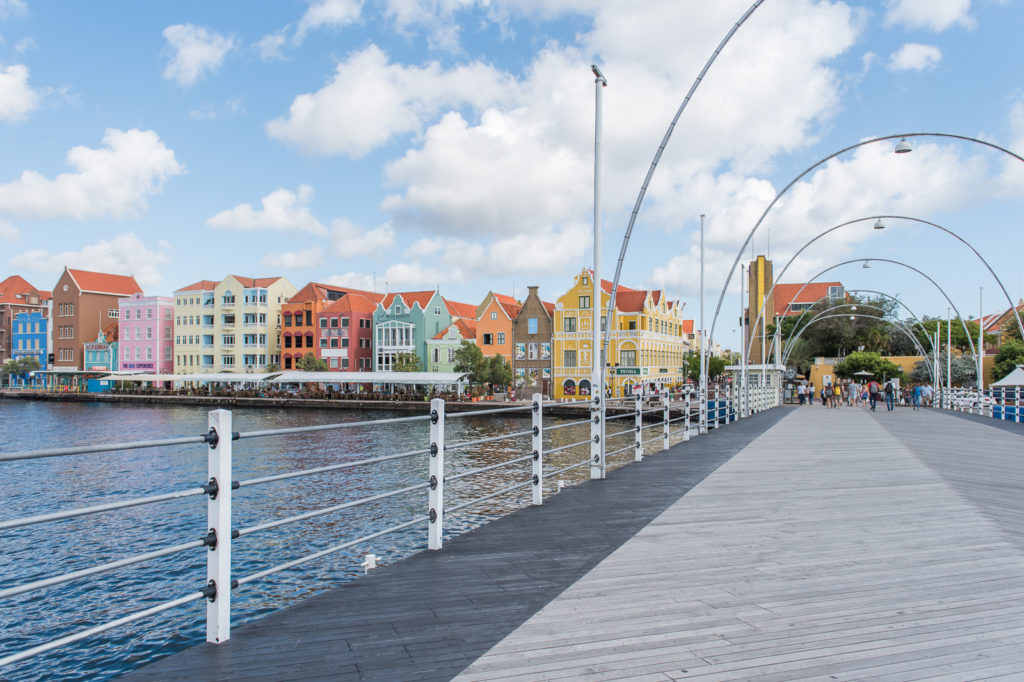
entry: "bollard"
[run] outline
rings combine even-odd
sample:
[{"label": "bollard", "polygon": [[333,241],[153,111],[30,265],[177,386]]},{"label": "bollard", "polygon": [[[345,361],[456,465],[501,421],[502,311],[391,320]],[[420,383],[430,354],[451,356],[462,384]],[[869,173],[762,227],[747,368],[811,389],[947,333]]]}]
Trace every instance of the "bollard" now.
[{"label": "bollard", "polygon": [[688,441],[690,438],[690,417],[691,409],[690,390],[688,386],[685,390],[685,401],[684,426],[683,441]]},{"label": "bollard", "polygon": [[668,450],[670,446],[670,394],[666,393],[664,398],[663,419],[664,429],[663,450]]},{"label": "bollard", "polygon": [[593,387],[593,403],[590,409],[591,422],[590,429],[591,438],[590,449],[590,465],[591,479],[604,479],[606,474],[605,455],[605,448],[603,440],[604,407],[599,387]]},{"label": "bollard", "polygon": [[428,513],[429,519],[428,542],[428,548],[432,550],[441,550],[443,539],[444,491],[445,415],[445,401],[441,399],[433,399],[431,403],[431,410],[429,474]]},{"label": "bollard", "polygon": [[642,410],[642,397],[638,394],[635,398],[635,435],[634,460],[638,462],[643,460],[643,451]]},{"label": "bollard", "polygon": [[213,438],[210,443],[208,454],[208,469],[210,492],[207,508],[210,544],[207,554],[207,586],[210,590],[206,612],[206,642],[221,643],[230,639],[231,561],[232,434],[232,413],[227,410],[219,409],[208,412],[208,422]]}]

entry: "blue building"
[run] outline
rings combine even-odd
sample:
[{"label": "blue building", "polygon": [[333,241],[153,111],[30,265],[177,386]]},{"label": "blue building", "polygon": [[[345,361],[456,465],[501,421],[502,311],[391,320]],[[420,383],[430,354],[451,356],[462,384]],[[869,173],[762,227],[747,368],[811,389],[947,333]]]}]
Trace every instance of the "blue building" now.
[{"label": "blue building", "polygon": [[[48,342],[48,319],[41,311],[19,313],[13,317],[11,340],[11,357],[16,360],[25,357],[34,357],[38,362],[41,370],[47,369]],[[27,377],[20,377],[20,381],[27,384],[31,383]]]},{"label": "blue building", "polygon": [[[118,367],[118,354],[117,329],[114,324],[106,330],[100,330],[94,342],[84,344],[84,369],[108,373],[116,371]],[[109,391],[113,382],[94,379],[88,379],[87,384],[87,392],[104,392]],[[114,340],[108,341],[108,336]]]}]

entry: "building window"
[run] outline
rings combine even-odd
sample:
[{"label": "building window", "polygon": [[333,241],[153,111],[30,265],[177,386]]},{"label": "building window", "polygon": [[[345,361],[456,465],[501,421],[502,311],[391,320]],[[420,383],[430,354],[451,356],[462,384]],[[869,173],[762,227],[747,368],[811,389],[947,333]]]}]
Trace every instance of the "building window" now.
[{"label": "building window", "polygon": [[111,319],[117,319],[119,318],[118,311],[115,309],[108,309],[108,318]]},{"label": "building window", "polygon": [[588,285],[589,283],[589,279],[588,277],[584,275],[581,280],[582,285]]},{"label": "building window", "polygon": [[292,319],[291,315],[285,315],[284,318],[284,326],[287,327],[291,327],[292,325]]},{"label": "building window", "polygon": [[229,290],[224,293],[222,297],[222,304],[227,305],[233,305],[235,302],[235,297],[233,293]]},{"label": "building window", "polygon": [[493,345],[493,334],[485,333],[483,336],[483,345]]},{"label": "building window", "polygon": [[320,317],[319,320],[319,328],[323,329],[327,328],[327,318],[325,317]]},{"label": "building window", "polygon": [[319,344],[320,348],[326,348],[327,346],[327,341],[328,341],[326,337],[321,337],[319,340]]},{"label": "building window", "polygon": [[497,312],[495,311],[490,313],[490,319],[493,320],[497,320]]},{"label": "building window", "polygon": [[585,309],[590,308],[590,296],[579,296],[579,309]]},{"label": "building window", "polygon": [[497,335],[497,344],[500,345],[504,345],[505,343],[505,333],[503,332],[498,332]]},{"label": "building window", "polygon": [[227,366],[234,366],[235,362],[235,357],[232,355],[222,355],[222,365]]},{"label": "building window", "polygon": [[341,361],[341,368],[344,369],[348,369],[349,367],[349,360],[346,358],[342,358]]},{"label": "building window", "polygon": [[338,348],[338,338],[331,338],[330,341],[330,347],[333,348]]},{"label": "building window", "polygon": [[438,348],[434,348],[432,353],[433,357],[433,362],[435,363],[439,363],[440,361],[440,349]]},{"label": "building window", "polygon": [[153,332],[152,327],[147,327],[146,330],[146,338],[148,339],[152,339],[153,337],[152,330]]},{"label": "building window", "polygon": [[624,350],[620,352],[620,365],[624,367],[636,367],[636,350]]},{"label": "building window", "polygon": [[306,310],[305,313],[305,325],[308,326],[312,326],[312,314],[311,310]]},{"label": "building window", "polygon": [[340,317],[341,325],[342,328],[348,328],[349,326],[349,318],[347,317]]},{"label": "building window", "polygon": [[330,358],[330,368],[333,369],[337,369],[338,367],[338,358]]},{"label": "building window", "polygon": [[528,318],[528,334],[534,335],[538,333],[538,318]]},{"label": "building window", "polygon": [[530,343],[528,347],[528,358],[531,360],[537,360],[537,352],[538,348],[537,343]]},{"label": "building window", "polygon": [[563,366],[567,368],[573,368],[577,366],[577,351],[573,350],[565,350],[563,353]]},{"label": "building window", "polygon": [[564,332],[577,332],[577,321],[575,317],[565,316],[563,319],[563,328]]}]

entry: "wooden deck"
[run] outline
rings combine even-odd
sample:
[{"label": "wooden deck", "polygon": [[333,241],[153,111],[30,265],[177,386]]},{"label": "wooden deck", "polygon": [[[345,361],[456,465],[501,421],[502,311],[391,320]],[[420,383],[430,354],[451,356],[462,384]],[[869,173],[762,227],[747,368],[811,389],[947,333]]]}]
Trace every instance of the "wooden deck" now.
[{"label": "wooden deck", "polygon": [[930,411],[869,412],[851,407],[832,411],[816,406],[775,409],[613,472],[607,480],[583,484],[463,536],[439,552],[426,552],[237,630],[228,644],[195,646],[129,674],[130,679],[375,679],[544,680],[549,679],[884,680],[1024,678],[1024,426],[1008,428]]}]

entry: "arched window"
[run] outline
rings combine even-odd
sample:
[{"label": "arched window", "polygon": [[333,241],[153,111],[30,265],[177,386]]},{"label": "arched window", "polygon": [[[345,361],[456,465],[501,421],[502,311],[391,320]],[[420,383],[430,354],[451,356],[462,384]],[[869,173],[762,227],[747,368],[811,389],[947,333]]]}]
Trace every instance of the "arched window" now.
[{"label": "arched window", "polygon": [[576,395],[576,386],[575,381],[571,379],[567,379],[563,384],[563,394],[568,396],[572,396]]}]

